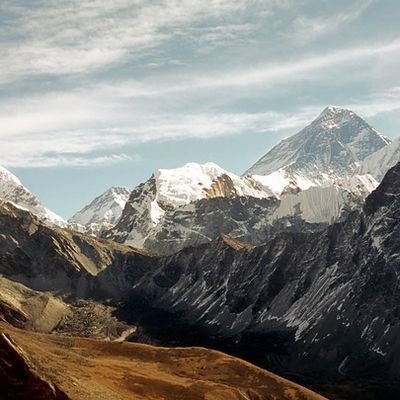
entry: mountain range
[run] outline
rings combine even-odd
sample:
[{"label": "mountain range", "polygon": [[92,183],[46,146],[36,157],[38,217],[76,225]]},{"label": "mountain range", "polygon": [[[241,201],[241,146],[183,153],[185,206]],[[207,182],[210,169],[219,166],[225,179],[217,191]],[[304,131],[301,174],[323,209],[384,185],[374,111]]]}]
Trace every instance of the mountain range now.
[{"label": "mountain range", "polygon": [[[329,106],[312,123],[297,134],[286,139],[273,148],[240,177],[226,171],[212,163],[201,165],[191,163],[173,170],[157,170],[148,181],[133,189],[119,220],[111,230],[102,233],[103,237],[137,247],[142,247],[160,254],[170,254],[187,246],[209,242],[222,233],[256,245],[263,243],[282,230],[303,231],[317,231],[335,221],[343,220],[351,210],[359,208],[366,196],[377,186],[382,172],[362,166],[364,162],[372,163],[368,157],[383,157],[394,148],[390,141],[350,110]],[[387,168],[394,165],[398,148],[386,163]],[[386,166],[380,165],[383,171]]]},{"label": "mountain range", "polygon": [[[400,357],[398,344],[399,316],[398,270],[399,256],[398,238],[400,226],[398,217],[400,178],[400,163],[387,173],[379,187],[368,196],[362,210],[352,212],[343,222],[336,223],[317,233],[282,232],[264,245],[253,246],[223,235],[210,243],[184,249],[170,256],[161,257],[109,241],[45,224],[32,214],[9,203],[3,203],[0,207],[2,234],[0,238],[0,267],[1,279],[0,318],[20,328],[55,333],[62,336],[85,336],[99,339],[140,341],[166,345],[201,345],[220,349],[258,364],[312,386],[321,388],[333,383],[365,390],[369,393],[377,386],[380,391],[397,386]],[[341,398],[329,389],[322,389],[331,398]]]},{"label": "mountain range", "polygon": [[[163,398],[170,392],[177,398],[235,398],[265,399],[267,386],[275,398],[323,398],[314,393],[240,361],[208,350],[191,350],[193,346],[213,347],[311,387],[331,399],[396,399],[400,394],[400,347],[398,341],[400,326],[398,271],[399,264],[400,148],[398,140],[391,142],[350,110],[329,106],[305,129],[281,142],[239,177],[212,163],[190,163],[174,170],[160,169],[133,190],[113,186],[66,222],[50,211],[9,171],[0,169],[0,384],[11,393],[22,393],[20,398],[132,398]],[[165,346],[186,346],[190,348],[166,351],[122,342],[128,341]],[[237,382],[240,374],[249,374],[249,381]],[[83,384],[78,378],[84,375],[93,377]],[[63,368],[65,378],[51,372]],[[94,376],[100,377],[96,386],[90,386]],[[70,347],[78,353],[77,360],[71,356]],[[64,355],[63,367],[55,354]]]},{"label": "mountain range", "polygon": [[94,199],[91,203],[75,214],[67,222],[75,228],[75,229],[88,231],[91,233],[99,234],[101,230],[113,227],[119,220],[130,194],[130,189],[123,187],[112,187]]},{"label": "mountain range", "polygon": [[335,221],[342,221],[350,211],[360,207],[364,199],[377,185],[387,170],[394,165],[400,156],[400,141],[391,141],[350,110],[328,105],[314,121],[298,133],[280,142],[240,177],[212,163],[202,165],[193,163],[171,170],[159,169],[149,179],[132,190],[120,187],[112,187],[96,198],[66,222],[45,208],[36,197],[17,180],[13,175],[4,169],[0,179],[1,197],[14,203],[53,223],[106,238],[161,254],[170,254],[190,245],[197,245],[212,241],[221,233],[257,245],[266,241],[282,230],[303,231],[317,231]]}]

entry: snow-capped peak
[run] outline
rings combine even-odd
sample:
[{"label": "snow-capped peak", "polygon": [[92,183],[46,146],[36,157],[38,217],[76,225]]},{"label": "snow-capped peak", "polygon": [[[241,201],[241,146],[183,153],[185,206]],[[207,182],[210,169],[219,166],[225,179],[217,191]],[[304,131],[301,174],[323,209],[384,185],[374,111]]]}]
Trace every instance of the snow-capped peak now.
[{"label": "snow-capped peak", "polygon": [[69,219],[70,223],[78,224],[87,227],[93,224],[100,225],[106,224],[111,225],[115,224],[119,219],[125,206],[130,194],[130,189],[123,187],[112,187],[103,193]]},{"label": "snow-capped peak", "polygon": [[349,109],[333,106],[327,106],[313,122],[298,133],[282,141],[272,149],[248,170],[245,174],[255,177],[259,182],[266,183],[275,193],[290,183],[295,183],[300,189],[328,184],[343,178],[348,178],[356,172],[360,164],[367,156],[388,145],[390,141],[372,127],[355,113]]},{"label": "snow-capped peak", "polygon": [[176,206],[184,205],[204,198],[238,196],[245,196],[259,198],[271,197],[272,193],[261,188],[251,178],[242,178],[232,173],[228,172],[214,163],[209,162],[204,164],[192,163],[187,163],[183,167],[172,169],[160,169],[155,172],[154,177],[156,182],[157,194],[156,200],[160,202]]},{"label": "snow-capped peak", "polygon": [[329,105],[321,112],[320,117],[326,115],[342,114],[345,113],[354,114],[354,113],[351,109],[334,105]]},{"label": "snow-capped peak", "polygon": [[111,238],[119,242],[128,244],[135,247],[146,247],[157,252],[162,248],[169,253],[177,250],[186,245],[199,244],[216,237],[222,232],[232,232],[240,236],[239,232],[248,234],[248,228],[245,221],[252,220],[251,226],[260,218],[264,219],[266,213],[277,206],[278,199],[269,189],[265,189],[251,177],[240,177],[226,170],[211,162],[200,164],[191,162],[175,169],[160,169],[154,172],[148,180],[133,189],[119,221],[111,230],[101,232],[102,237]]},{"label": "snow-capped peak", "polygon": [[44,221],[53,224],[60,226],[66,226],[66,222],[59,216],[44,206],[37,197],[26,188],[17,177],[5,168],[0,166],[0,199],[11,202],[16,206],[22,209],[29,211]]}]

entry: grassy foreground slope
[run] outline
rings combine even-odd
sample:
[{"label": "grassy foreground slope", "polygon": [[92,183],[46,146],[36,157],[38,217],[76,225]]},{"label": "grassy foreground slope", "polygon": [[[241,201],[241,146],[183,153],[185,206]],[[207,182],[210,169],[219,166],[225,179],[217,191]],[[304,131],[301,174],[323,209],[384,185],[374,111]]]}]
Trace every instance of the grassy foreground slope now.
[{"label": "grassy foreground slope", "polygon": [[263,400],[274,399],[303,400],[323,400],[322,396],[278,376],[238,359],[219,352],[200,348],[163,348],[126,342],[122,343],[35,333],[14,328],[5,323],[0,323],[0,381],[3,399],[78,399],[111,400],[133,399],[144,400],[241,400]]}]

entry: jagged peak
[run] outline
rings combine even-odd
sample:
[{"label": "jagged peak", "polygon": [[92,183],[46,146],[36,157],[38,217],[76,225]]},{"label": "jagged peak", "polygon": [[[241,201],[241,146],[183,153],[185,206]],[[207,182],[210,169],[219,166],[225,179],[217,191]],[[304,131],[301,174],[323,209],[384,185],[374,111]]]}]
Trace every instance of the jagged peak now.
[{"label": "jagged peak", "polygon": [[207,162],[202,164],[195,162],[189,162],[180,167],[172,168],[161,168],[156,170],[154,174],[156,178],[162,175],[171,175],[175,174],[180,175],[192,174],[195,172],[205,174],[221,175],[227,172],[220,166],[213,162]]},{"label": "jagged peak", "polygon": [[262,175],[267,176],[283,168],[289,169],[293,173],[312,178],[315,173],[323,173],[325,177],[333,172],[341,176],[346,176],[352,173],[357,164],[373,153],[391,142],[371,126],[353,111],[347,108],[328,105],[316,119],[297,133],[285,139],[272,148],[251,167],[244,173],[250,175]]},{"label": "jagged peak", "polygon": [[209,162],[202,164],[192,162],[186,164],[181,167],[172,169],[159,169],[153,175],[156,187],[156,200],[170,205],[179,206],[187,204],[201,199],[215,197],[227,197],[227,195],[233,193],[238,196],[261,198],[265,198],[273,196],[271,192],[261,187],[254,181],[249,178],[242,178],[232,173],[225,170],[213,162]]},{"label": "jagged peak", "polygon": [[93,224],[115,223],[119,218],[131,192],[127,187],[113,186],[98,196],[81,210],[74,214],[69,220],[70,223],[75,223],[86,226]]},{"label": "jagged peak", "polygon": [[131,190],[127,187],[121,186],[112,186],[100,195],[98,198],[104,197],[110,195],[114,195],[129,194]]},{"label": "jagged peak", "polygon": [[330,115],[349,114],[356,114],[351,109],[334,105],[328,105],[328,106],[324,108],[320,115],[321,118],[321,116]]}]

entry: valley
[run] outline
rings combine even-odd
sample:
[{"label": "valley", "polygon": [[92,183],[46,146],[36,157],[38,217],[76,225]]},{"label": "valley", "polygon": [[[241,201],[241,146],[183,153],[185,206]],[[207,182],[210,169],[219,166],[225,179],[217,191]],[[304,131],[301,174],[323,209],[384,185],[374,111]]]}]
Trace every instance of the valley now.
[{"label": "valley", "polygon": [[[350,111],[328,107],[309,127],[283,142],[240,178],[211,163],[200,165],[192,163],[175,170],[160,170],[129,194],[125,188],[113,188],[67,222],[42,216],[44,208],[22,184],[7,173],[2,188],[13,193],[0,203],[0,313],[2,337],[0,378],[13,398],[27,398],[37,391],[39,398],[143,398],[200,399],[321,399],[305,386],[333,400],[362,399],[396,398],[399,393],[400,333],[398,269],[400,226],[398,215],[400,192],[400,163],[392,166],[397,147]],[[270,185],[272,175],[265,165],[277,166],[277,154],[283,154],[289,167],[279,166],[279,186]],[[371,164],[382,153],[389,169],[379,183],[380,170],[374,176]],[[346,159],[342,161],[333,151],[347,140]],[[14,191],[27,193],[20,205]],[[364,157],[368,161],[364,175],[359,173]]]}]

